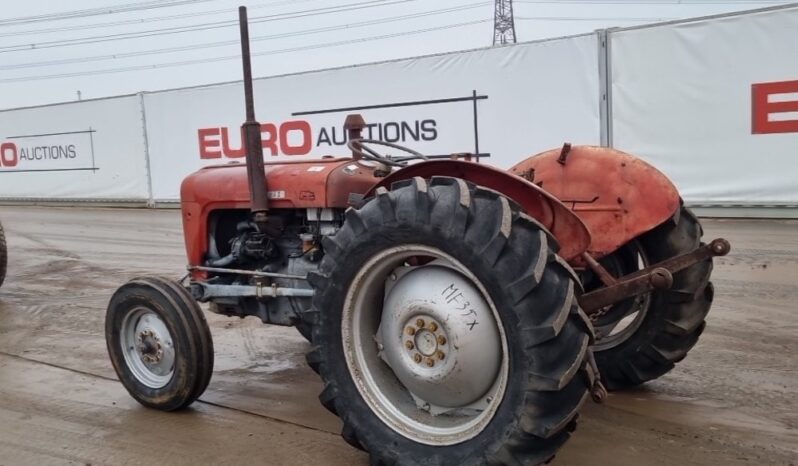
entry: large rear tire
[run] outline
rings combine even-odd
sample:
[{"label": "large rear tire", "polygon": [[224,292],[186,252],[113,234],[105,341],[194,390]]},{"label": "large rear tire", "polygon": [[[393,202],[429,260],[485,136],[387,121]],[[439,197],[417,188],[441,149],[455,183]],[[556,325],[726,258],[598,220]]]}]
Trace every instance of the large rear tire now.
[{"label": "large rear tire", "polygon": [[[709,279],[714,264],[708,259],[673,275],[672,289],[658,291],[614,305],[606,314],[595,321],[597,341],[593,349],[602,380],[608,389],[615,390],[636,386],[664,375],[683,359],[696,344],[705,327],[705,320],[713,300],[713,286]],[[654,263],[695,250],[701,245],[702,228],[698,220],[690,210],[683,207],[675,217],[622,248],[612,256],[601,260],[605,264],[618,264],[620,274],[632,273],[638,268],[637,255],[641,257],[640,266]],[[634,315],[622,307],[636,303],[639,308]],[[617,330],[625,322],[627,327],[622,330]],[[603,329],[613,329],[614,334]]]},{"label": "large rear tire", "polygon": [[3,227],[0,222],[0,287],[4,282],[5,278],[7,269],[7,246],[4,233]]},{"label": "large rear tire", "polygon": [[130,281],[118,289],[112,297],[107,310],[105,328],[107,347],[113,365],[120,380],[132,397],[145,406],[165,411],[177,410],[188,406],[204,392],[211,378],[214,359],[212,339],[206,320],[198,305],[185,288],[176,282],[158,277],[140,277]]},{"label": "large rear tire", "polygon": [[569,267],[556,254],[557,244],[542,227],[501,194],[452,178],[436,177],[429,181],[419,178],[395,183],[390,192],[382,189],[360,209],[349,209],[342,229],[323,243],[325,254],[319,272],[308,277],[316,291],[312,308],[302,316],[312,327],[313,350],[307,356],[309,364],[324,380],[321,403],[343,420],[342,435],[347,442],[370,453],[373,465],[413,464],[539,464],[551,459],[575,428],[578,411],[595,379],[588,362],[593,329],[573,296],[579,284]]}]

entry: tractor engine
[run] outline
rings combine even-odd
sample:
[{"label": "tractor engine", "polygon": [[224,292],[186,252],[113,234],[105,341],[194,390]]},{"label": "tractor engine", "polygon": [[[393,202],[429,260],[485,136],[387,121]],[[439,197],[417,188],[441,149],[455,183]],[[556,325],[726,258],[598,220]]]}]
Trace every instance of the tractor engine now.
[{"label": "tractor engine", "polygon": [[316,270],[322,257],[321,239],[336,233],[342,225],[346,208],[362,199],[362,195],[380,179],[375,174],[377,164],[346,158],[325,158],[311,161],[270,162],[263,165],[269,200],[268,225],[259,225],[251,213],[246,165],[238,163],[206,167],[188,176],[181,185],[181,205],[185,239],[192,281],[191,290],[195,299],[209,303],[213,312],[233,316],[256,316],[266,323],[297,326],[299,312],[309,308],[312,290],[306,279],[308,273]]},{"label": "tractor engine", "polygon": [[[220,268],[236,269],[254,274],[219,274],[207,282],[211,285],[237,285],[251,289],[311,289],[304,277],[317,269],[322,256],[320,245],[322,236],[334,235],[343,224],[343,209],[309,208],[271,211],[271,217],[280,228],[280,236],[273,237],[269,234],[261,232],[251,220],[248,210],[223,210],[214,212],[209,216],[208,249],[204,265],[211,269]],[[256,296],[231,296],[217,296],[205,293],[206,287],[195,285],[193,291],[197,299],[210,301],[210,311],[229,316],[256,316],[266,323],[285,325],[296,325],[298,318],[298,313],[310,307],[310,296]]]}]

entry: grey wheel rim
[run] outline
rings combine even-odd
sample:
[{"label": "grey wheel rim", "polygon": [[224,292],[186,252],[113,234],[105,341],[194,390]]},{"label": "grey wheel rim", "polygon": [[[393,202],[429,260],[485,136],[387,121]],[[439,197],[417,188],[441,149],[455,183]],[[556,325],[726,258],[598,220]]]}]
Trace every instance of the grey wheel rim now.
[{"label": "grey wheel rim", "polygon": [[[457,444],[469,440],[482,432],[493,417],[503,397],[509,372],[507,341],[500,317],[485,288],[468,269],[452,257],[438,249],[422,245],[411,244],[389,248],[372,257],[359,270],[346,293],[341,325],[343,348],[348,369],[360,394],[373,413],[392,430],[416,442],[437,446]],[[414,257],[433,259],[429,264],[412,266],[406,262]],[[455,299],[455,287],[462,297]],[[460,310],[467,301],[471,306]]]},{"label": "grey wheel rim", "polygon": [[[616,319],[600,319],[593,323],[596,334],[596,341],[593,347],[595,351],[601,351],[613,348],[626,341],[639,330],[647,315],[651,304],[651,292],[631,298],[625,302],[628,308],[614,313],[611,309],[606,316],[611,318],[615,313]],[[638,241],[634,241],[631,246],[637,262],[637,270],[650,266],[650,260]],[[614,274],[620,276],[621,269]],[[621,303],[611,305],[618,307]],[[625,271],[629,273],[634,271]]]},{"label": "grey wheel rim", "polygon": [[167,385],[174,375],[175,350],[172,337],[166,325],[159,315],[149,309],[142,307],[135,307],[124,317],[120,330],[120,342],[125,362],[131,374],[142,384],[153,389],[160,389]]}]

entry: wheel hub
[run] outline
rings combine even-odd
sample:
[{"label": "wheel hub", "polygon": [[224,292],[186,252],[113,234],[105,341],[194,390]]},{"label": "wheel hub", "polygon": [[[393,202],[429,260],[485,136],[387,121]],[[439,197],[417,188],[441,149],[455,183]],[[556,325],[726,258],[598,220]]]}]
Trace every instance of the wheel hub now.
[{"label": "wheel hub", "polygon": [[501,363],[500,339],[491,310],[479,291],[467,278],[451,268],[439,265],[430,265],[413,269],[404,274],[388,292],[385,301],[378,337],[384,347],[380,355],[421,406],[430,406],[445,410],[467,407],[481,401],[496,379]]},{"label": "wheel hub", "polygon": [[163,357],[163,351],[160,337],[152,330],[148,329],[149,330],[140,331],[137,336],[137,341],[138,343],[136,347],[144,362],[151,364],[159,362]]},{"label": "wheel hub", "polygon": [[143,308],[137,308],[125,317],[122,323],[120,331],[120,341],[128,367],[138,381],[151,388],[160,388],[166,385],[172,377],[174,370],[175,350],[172,338],[163,320],[151,310]]}]

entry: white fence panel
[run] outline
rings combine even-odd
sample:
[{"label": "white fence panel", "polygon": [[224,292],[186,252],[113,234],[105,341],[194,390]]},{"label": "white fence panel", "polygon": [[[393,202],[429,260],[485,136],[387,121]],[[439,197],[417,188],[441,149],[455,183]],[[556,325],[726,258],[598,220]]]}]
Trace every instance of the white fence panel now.
[{"label": "white fence panel", "polygon": [[149,197],[147,180],[146,149],[139,95],[28,108],[0,111],[0,199],[93,200],[130,200],[145,201]]},{"label": "white fence panel", "polygon": [[696,21],[610,32],[612,143],[614,147],[644,157],[675,180],[687,202],[703,204],[769,205],[798,204],[798,6]]},{"label": "white fence panel", "polygon": [[[256,115],[263,125],[264,151],[267,160],[346,154],[343,121],[347,113],[361,113],[369,125],[364,137],[396,142],[428,154],[471,152],[491,153],[487,163],[506,168],[532,153],[560,145],[565,141],[584,144],[599,143],[599,84],[597,40],[595,34],[489,49],[485,49],[268,78],[255,80]],[[236,83],[144,94],[154,197],[158,200],[177,200],[182,178],[203,165],[243,160],[239,127],[244,118],[243,84]]]}]

